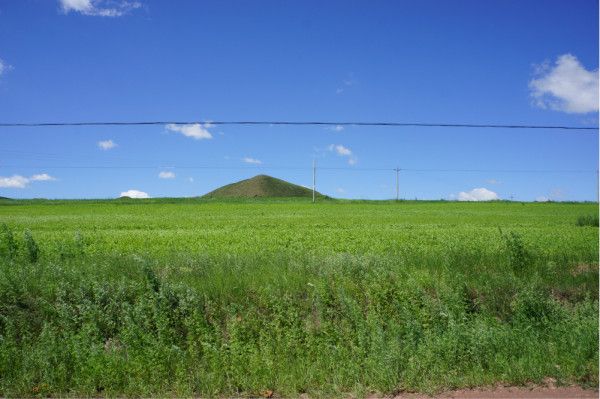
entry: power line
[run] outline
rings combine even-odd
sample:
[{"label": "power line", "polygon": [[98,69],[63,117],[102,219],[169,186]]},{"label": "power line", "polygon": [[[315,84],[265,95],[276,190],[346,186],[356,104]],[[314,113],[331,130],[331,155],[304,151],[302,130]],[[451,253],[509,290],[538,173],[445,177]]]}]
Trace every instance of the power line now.
[{"label": "power line", "polygon": [[164,125],[172,124],[181,125],[199,124],[206,125],[255,125],[262,126],[266,125],[281,126],[358,126],[381,127],[424,127],[457,128],[530,129],[577,130],[592,131],[597,131],[599,127],[566,126],[562,125],[541,125],[519,124],[488,124],[454,123],[412,122],[343,122],[321,121],[125,121],[121,122],[113,121],[97,121],[95,122],[15,122],[17,123],[4,122],[0,123],[0,127],[71,127],[94,126],[141,126]]}]

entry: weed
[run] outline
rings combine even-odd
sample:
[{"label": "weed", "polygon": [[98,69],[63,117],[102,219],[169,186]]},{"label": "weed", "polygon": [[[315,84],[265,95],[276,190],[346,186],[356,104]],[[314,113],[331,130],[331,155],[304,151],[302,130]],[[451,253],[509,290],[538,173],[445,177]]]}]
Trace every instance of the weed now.
[{"label": "weed", "polygon": [[531,261],[531,255],[527,250],[520,234],[511,231],[509,234],[504,234],[503,236],[508,255],[508,261],[514,273],[522,273]]},{"label": "weed", "polygon": [[17,243],[14,237],[12,230],[5,224],[2,225],[3,241],[4,245],[3,246],[4,251],[6,255],[9,259],[13,259],[16,256],[18,249]]},{"label": "weed", "polygon": [[598,214],[593,214],[595,215],[583,215],[578,217],[577,222],[576,221],[577,226],[590,226],[599,227],[599,218]]},{"label": "weed", "polygon": [[[449,388],[506,383],[540,382],[549,375],[557,380],[592,385],[598,384],[598,230],[578,227],[573,222],[579,214],[594,213],[594,204],[527,204],[517,207],[501,203],[411,203],[323,202],[316,206],[300,201],[221,201],[153,199],[142,202],[132,200],[55,202],[15,201],[0,210],[0,223],[5,222],[0,239],[0,397],[60,396],[295,397],[305,393],[312,397],[365,396],[374,391],[389,395],[400,390],[430,393]],[[499,224],[509,233],[493,234]]]},{"label": "weed", "polygon": [[36,263],[39,258],[39,248],[30,231],[26,230],[24,233],[24,238],[25,246],[27,253],[27,257],[30,263]]}]

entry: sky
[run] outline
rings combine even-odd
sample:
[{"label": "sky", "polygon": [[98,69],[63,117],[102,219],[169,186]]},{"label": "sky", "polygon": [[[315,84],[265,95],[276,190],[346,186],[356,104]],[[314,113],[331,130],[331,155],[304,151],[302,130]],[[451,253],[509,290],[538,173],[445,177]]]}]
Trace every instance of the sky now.
[{"label": "sky", "polygon": [[598,2],[593,0],[401,1],[302,1],[0,0],[0,123],[111,121],[200,121],[190,125],[74,127],[0,127],[0,196],[15,198],[89,198],[198,196],[225,184],[263,173],[311,187],[313,161],[317,162],[317,191],[339,198],[388,199],[396,196],[396,171],[399,167],[399,197],[409,199],[556,201],[597,200],[598,131],[412,127],[304,126],[250,126],[212,125],[210,121],[258,120],[271,121],[408,122],[598,126]]}]

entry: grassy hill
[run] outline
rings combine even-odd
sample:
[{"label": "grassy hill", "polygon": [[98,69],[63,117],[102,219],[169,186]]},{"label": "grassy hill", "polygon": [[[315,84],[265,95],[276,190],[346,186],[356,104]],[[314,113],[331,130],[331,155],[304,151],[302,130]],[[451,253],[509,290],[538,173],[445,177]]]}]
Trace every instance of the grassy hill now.
[{"label": "grassy hill", "polygon": [[[257,175],[257,176],[221,187],[203,196],[203,198],[221,198],[225,197],[244,198],[269,197],[312,197],[312,190],[305,187],[290,183],[283,180],[266,175]],[[326,196],[316,193],[320,199]]]}]

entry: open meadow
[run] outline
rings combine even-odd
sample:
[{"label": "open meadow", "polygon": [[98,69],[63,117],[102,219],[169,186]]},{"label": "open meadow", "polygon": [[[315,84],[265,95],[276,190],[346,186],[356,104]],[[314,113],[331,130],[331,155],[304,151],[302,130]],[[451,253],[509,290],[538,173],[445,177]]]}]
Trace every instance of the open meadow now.
[{"label": "open meadow", "polygon": [[251,200],[170,199],[66,201],[0,200],[0,396],[151,396],[299,396],[334,396],[423,392],[496,384],[539,384],[550,376],[560,384],[598,386],[598,209],[596,203],[568,203],[360,201],[322,200],[312,205],[307,199]]}]

